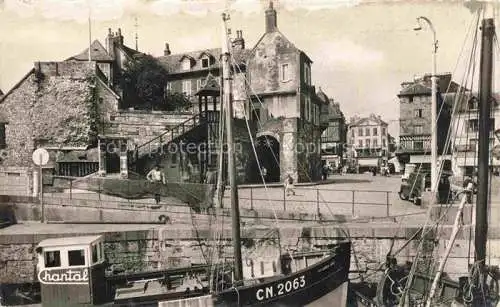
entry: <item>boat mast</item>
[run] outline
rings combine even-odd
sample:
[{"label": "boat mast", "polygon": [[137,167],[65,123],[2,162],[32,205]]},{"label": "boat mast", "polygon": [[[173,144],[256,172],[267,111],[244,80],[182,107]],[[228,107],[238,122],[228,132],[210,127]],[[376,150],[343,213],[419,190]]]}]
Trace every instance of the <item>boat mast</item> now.
[{"label": "boat mast", "polygon": [[480,85],[479,100],[480,109],[479,116],[478,157],[479,164],[478,167],[478,188],[476,206],[475,231],[475,261],[479,266],[479,272],[484,272],[486,256],[486,249],[488,225],[488,209],[489,175],[490,127],[491,123],[490,116],[492,89],[493,45],[493,40],[495,33],[495,29],[494,20],[491,18],[482,20],[482,36],[480,66],[480,74],[479,87]]},{"label": "boat mast", "polygon": [[[243,280],[240,231],[240,217],[238,199],[238,193],[236,181],[235,161],[233,139],[233,122],[232,89],[232,80],[229,61],[230,57],[228,42],[228,31],[226,22],[229,20],[229,15],[224,12],[222,16],[223,21],[222,60],[224,90],[223,97],[225,106],[227,143],[228,163],[228,174],[230,186],[231,215],[232,217],[232,241],[234,257],[234,277],[235,281],[239,281]],[[223,154],[222,149],[220,154]]]}]

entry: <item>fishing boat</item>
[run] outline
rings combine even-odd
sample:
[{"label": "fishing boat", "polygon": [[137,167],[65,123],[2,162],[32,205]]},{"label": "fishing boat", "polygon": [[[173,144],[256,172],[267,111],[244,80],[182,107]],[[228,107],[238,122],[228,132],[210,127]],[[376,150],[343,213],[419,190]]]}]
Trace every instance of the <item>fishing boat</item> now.
[{"label": "fishing boat", "polygon": [[[464,224],[465,205],[473,196],[476,187],[470,183],[455,196],[450,197],[447,203],[440,205],[433,204],[429,209],[428,222],[405,245],[396,252],[389,251],[385,263],[380,265],[379,271],[383,272],[379,283],[375,285],[360,283],[351,286],[350,301],[353,306],[497,306],[499,299],[499,284],[500,274],[497,266],[487,265],[488,215],[491,203],[490,190],[492,170],[490,163],[492,156],[498,159],[498,150],[489,148],[491,129],[492,90],[493,52],[493,44],[495,36],[495,27],[493,18],[483,19],[480,28],[479,24],[482,8],[476,11],[476,31],[481,30],[481,40],[478,120],[479,124],[478,135],[477,170],[477,196],[475,204],[475,223],[471,225],[474,229],[474,261],[468,265],[469,274],[458,278],[458,281],[451,278],[445,271],[446,264],[460,231],[465,231]],[[454,200],[459,201],[454,219],[450,237],[446,239],[446,246],[438,259],[433,259],[432,254],[427,254],[422,247],[425,242],[434,242],[439,239],[439,222],[446,217]],[[419,247],[413,262],[402,265],[396,264],[396,256],[412,240],[418,241]],[[454,100],[454,110],[470,101],[470,94]],[[437,207],[441,209],[438,216],[431,217],[432,210]],[[449,139],[450,145],[455,139],[452,129]],[[472,63],[476,59],[473,53],[470,58]],[[474,44],[478,41],[474,35]],[[472,232],[468,241],[472,241]]]},{"label": "fishing boat", "polygon": [[[204,267],[194,267],[156,272],[139,273],[121,279],[122,283],[117,282],[117,277],[107,279],[104,252],[104,236],[78,237],[45,240],[39,243],[37,250],[38,256],[38,278],[41,284],[41,299],[44,306],[94,306],[103,305],[126,306],[316,306],[346,306],[347,302],[349,268],[350,264],[351,244],[348,240],[330,243],[330,250],[307,255],[296,253],[285,253],[280,255],[272,276],[245,279],[243,275],[242,244],[240,229],[240,221],[233,141],[233,113],[231,89],[232,81],[230,63],[231,46],[229,42],[227,24],[230,15],[223,14],[223,44],[222,48],[224,93],[223,98],[228,153],[227,158],[227,165],[231,202],[231,228],[233,255],[232,262],[219,264],[214,262]],[[305,260],[302,269],[291,264],[296,258]],[[257,263],[258,259],[248,259],[244,260]]]}]

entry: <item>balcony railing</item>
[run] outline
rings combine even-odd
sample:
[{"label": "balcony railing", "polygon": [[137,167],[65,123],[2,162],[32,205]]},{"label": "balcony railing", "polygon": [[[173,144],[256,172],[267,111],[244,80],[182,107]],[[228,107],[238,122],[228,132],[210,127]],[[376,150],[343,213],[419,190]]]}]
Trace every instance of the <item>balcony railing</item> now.
[{"label": "balcony railing", "polygon": [[430,152],[431,144],[431,139],[430,135],[416,135],[412,136],[400,136],[400,147],[398,148],[398,152],[415,153]]},{"label": "balcony railing", "polygon": [[376,158],[380,157],[385,156],[387,152],[386,150],[379,147],[380,148],[374,148],[356,149],[356,150],[358,158]]}]

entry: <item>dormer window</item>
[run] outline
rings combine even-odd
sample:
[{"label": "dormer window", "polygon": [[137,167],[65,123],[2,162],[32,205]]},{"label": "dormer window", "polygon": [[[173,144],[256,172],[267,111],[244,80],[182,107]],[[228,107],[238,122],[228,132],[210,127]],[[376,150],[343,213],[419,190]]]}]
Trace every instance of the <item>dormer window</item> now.
[{"label": "dormer window", "polygon": [[203,57],[201,61],[202,61],[202,68],[208,68],[209,66],[209,58],[207,57]]},{"label": "dormer window", "polygon": [[185,70],[190,70],[191,68],[191,62],[189,58],[184,58],[184,60],[182,62],[182,69]]},{"label": "dormer window", "polygon": [[202,51],[198,58],[200,60],[200,64],[202,68],[207,68],[214,64],[215,62],[215,58],[212,54],[207,51]]}]

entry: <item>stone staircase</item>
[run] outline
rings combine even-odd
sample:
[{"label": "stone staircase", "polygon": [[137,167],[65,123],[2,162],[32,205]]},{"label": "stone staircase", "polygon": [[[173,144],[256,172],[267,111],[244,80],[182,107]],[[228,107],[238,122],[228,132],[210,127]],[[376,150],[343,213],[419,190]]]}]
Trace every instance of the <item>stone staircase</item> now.
[{"label": "stone staircase", "polygon": [[199,127],[207,123],[216,123],[219,119],[219,112],[215,111],[205,111],[195,115],[176,126],[168,129],[164,132],[154,137],[146,142],[136,146],[128,152],[129,169],[133,170],[137,170],[137,163],[142,159],[149,155],[152,158],[158,154],[164,152],[168,152],[167,146],[181,137]]}]

